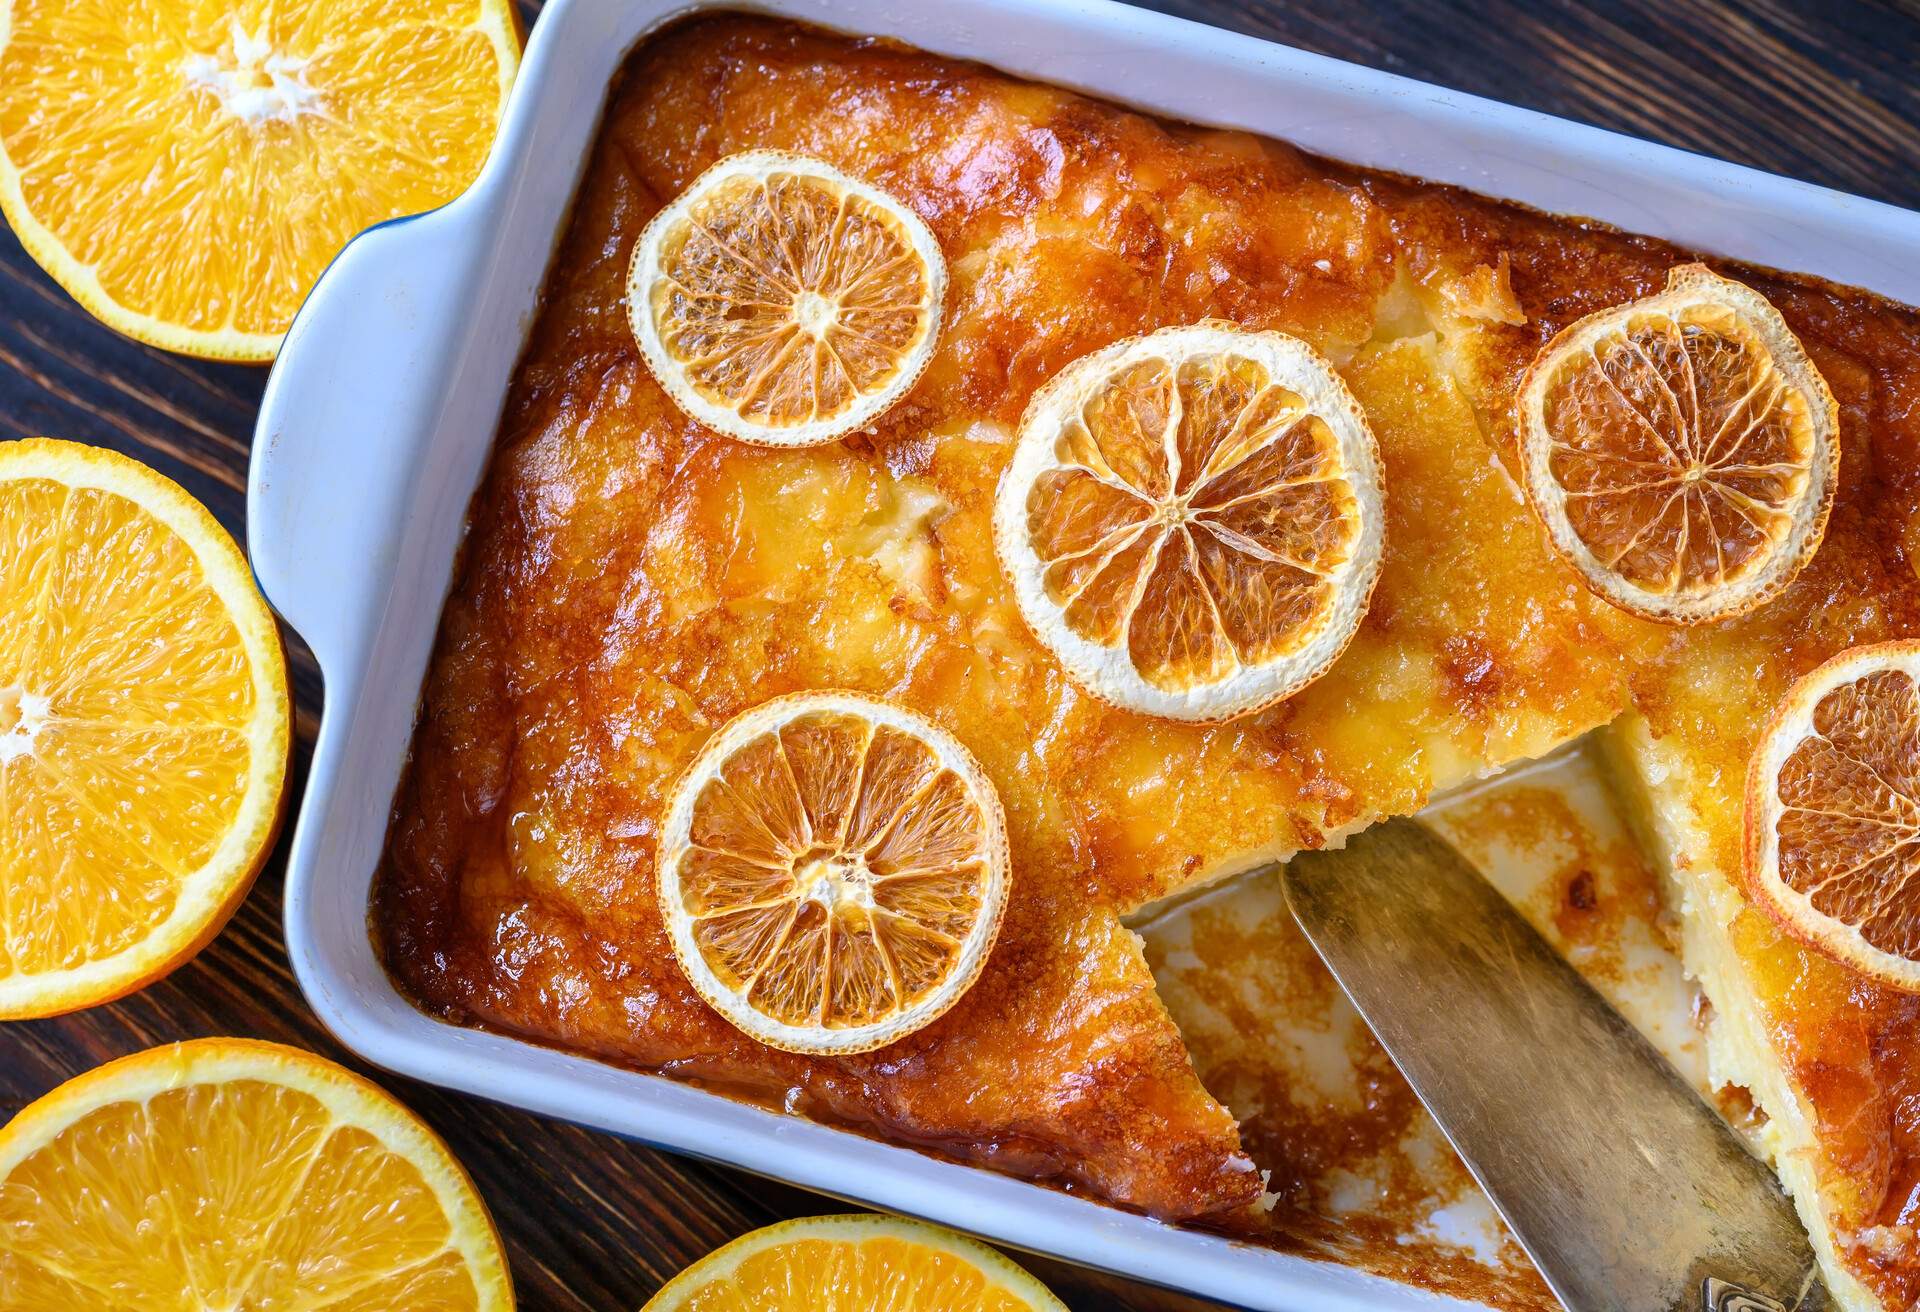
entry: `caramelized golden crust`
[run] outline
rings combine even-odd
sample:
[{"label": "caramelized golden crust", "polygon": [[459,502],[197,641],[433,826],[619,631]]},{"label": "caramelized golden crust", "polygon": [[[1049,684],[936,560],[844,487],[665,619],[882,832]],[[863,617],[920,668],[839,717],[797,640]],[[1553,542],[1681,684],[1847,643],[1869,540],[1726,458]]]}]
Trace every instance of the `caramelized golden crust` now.
[{"label": "caramelized golden crust", "polygon": [[[659,1068],[1175,1217],[1224,1213],[1259,1192],[1230,1116],[1199,1084],[1122,915],[1182,887],[1417,806],[1432,792],[1612,720],[1632,703],[1735,780],[1772,694],[1848,642],[1920,630],[1908,541],[1919,547],[1920,321],[1870,296],[1733,269],[1778,304],[1840,397],[1845,458],[1827,546],[1785,595],[1740,622],[1690,637],[1656,629],[1607,607],[1550,556],[1512,478],[1511,393],[1538,344],[1584,313],[1656,290],[1683,253],[1659,243],[1319,161],[1250,135],[1185,128],[950,61],[756,18],[722,16],[678,26],[642,45],[618,84],[509,403],[444,622],[374,904],[384,954],[403,984],[435,1010],[626,1062]],[[1362,631],[1324,679],[1283,705],[1226,726],[1149,720],[1085,698],[1024,629],[994,558],[989,516],[1013,427],[1032,392],[1077,356],[1124,337],[1211,316],[1297,333],[1337,361],[1379,436],[1388,493],[1387,562]],[[757,1047],[705,1008],[674,967],[652,893],[655,830],[666,788],[711,731],[742,708],[783,692],[845,686],[900,700],[948,727],[980,760],[1006,802],[1014,886],[1000,942],[976,987],[940,1022],[863,1057],[809,1060]],[[906,201],[938,235],[952,274],[942,343],[914,392],[869,434],[805,452],[756,449],[715,437],[674,410],[639,363],[621,296],[630,243],[652,213],[718,156],[757,146],[810,152]],[[1835,1170],[1858,1184],[1858,1224],[1896,1215],[1914,1176],[1913,1013],[1773,936],[1751,951],[1781,970],[1778,1041],[1832,1124]],[[1874,1276],[1893,1303],[1918,1269],[1909,1242]]]}]

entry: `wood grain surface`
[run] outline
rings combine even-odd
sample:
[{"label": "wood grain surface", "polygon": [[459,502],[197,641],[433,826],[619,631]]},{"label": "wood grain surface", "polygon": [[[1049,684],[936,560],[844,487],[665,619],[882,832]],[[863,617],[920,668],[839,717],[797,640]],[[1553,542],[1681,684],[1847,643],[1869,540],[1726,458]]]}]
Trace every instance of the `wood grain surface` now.
[{"label": "wood grain surface", "polygon": [[[1153,0],[1152,8],[1920,209],[1920,0],[1759,0],[1733,5],[1640,0],[1588,6],[1557,0]],[[673,1272],[733,1235],[776,1218],[839,1209],[826,1199],[406,1081],[379,1077],[445,1135],[479,1183],[505,1237],[522,1308],[558,1312],[632,1312]],[[111,446],[135,455],[186,485],[237,535],[243,529],[245,470],[265,369],[199,363],[131,343],[94,322],[41,272],[9,232],[0,227],[0,438],[51,435]],[[292,978],[280,930],[287,836],[239,915],[211,947],[168,979],[120,1003],[54,1021],[0,1025],[0,1119],[67,1078],[104,1061],[172,1038],[244,1034],[304,1045],[355,1065],[318,1025]],[[1032,1264],[1076,1309],[1156,1309],[1198,1305],[1038,1261]],[[314,661],[293,639],[289,646],[297,700],[296,805],[323,693]]]}]

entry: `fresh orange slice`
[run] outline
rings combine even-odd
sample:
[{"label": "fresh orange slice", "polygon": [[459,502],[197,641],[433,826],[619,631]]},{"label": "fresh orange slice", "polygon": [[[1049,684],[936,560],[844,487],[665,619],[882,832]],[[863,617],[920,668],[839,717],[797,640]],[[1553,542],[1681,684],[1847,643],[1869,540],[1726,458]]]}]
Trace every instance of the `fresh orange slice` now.
[{"label": "fresh orange slice", "polygon": [[1009,884],[1008,845],[999,797],[970,754],[944,730],[902,707],[849,693],[821,692],[778,698],[737,716],[714,735],[676,784],[665,819],[658,862],[660,903],[679,963],[701,996],[740,1030],[771,1046],[795,1052],[844,1053],[871,1050],[913,1032],[948,1010],[976,979],[998,932]]},{"label": "fresh orange slice", "polygon": [[1681,625],[1716,621],[1749,611],[1782,590],[1816,552],[1824,532],[1838,477],[1837,406],[1825,382],[1775,308],[1758,293],[1695,264],[1672,270],[1662,293],[1585,317],[1557,334],[1536,356],[1518,395],[1525,490],[1555,549],[1600,597],[1638,616]]},{"label": "fresh orange slice", "polygon": [[1206,322],[1127,340],[1077,360],[1036,393],[1024,415],[1015,452],[998,488],[995,541],[1022,613],[1037,636],[1087,690],[1117,706],[1169,718],[1211,722],[1252,712],[1294,693],[1321,675],[1346,647],[1366,610],[1380,569],[1385,515],[1378,448],[1361,409],[1326,359],[1291,336]]},{"label": "fresh orange slice", "polygon": [[122,996],[171,970],[211,939],[244,896],[270,848],[281,811],[290,740],[287,680],[277,629],[238,547],[203,507],[165,477],[112,452],[54,440],[0,443],[0,1019],[50,1015]]},{"label": "fresh orange slice", "polygon": [[675,1277],[648,1302],[642,1312],[815,1312],[819,1309],[857,1309],[861,1312],[1066,1312],[1059,1300],[1023,1269],[989,1247],[934,1225],[878,1215],[857,1214],[792,1220],[753,1231],[716,1250]]},{"label": "fresh orange slice", "polygon": [[757,150],[721,159],[653,218],[636,243],[627,283],[630,320],[644,359],[665,390],[690,418],[738,439],[763,445],[800,446],[827,442],[872,423],[911,388],[934,351],[945,290],[946,267],[936,239],[923,221],[902,202],[817,160],[785,151]]},{"label": "fresh orange slice", "polygon": [[1750,894],[1794,934],[1856,970],[1897,988],[1920,992],[1920,640],[1855,647],[1818,667],[1792,685],[1751,757],[1745,793],[1746,881]]},{"label": "fresh orange slice", "polygon": [[205,1309],[352,1309],[356,1312],[508,1312],[515,1304],[497,1234],[468,1177],[432,1130],[376,1086],[317,1056],[280,1045],[237,1039],[207,1039],[139,1052],[71,1080],[23,1110],[0,1133],[0,1312],[93,1308],[100,1312],[201,1312]]},{"label": "fresh orange slice", "polygon": [[269,360],[310,287],[351,236],[381,221],[434,208],[466,189],[486,158],[517,67],[520,47],[509,0],[322,0],[119,0],[97,5],[58,0],[9,0],[0,6],[0,210],[33,257],[89,311],[122,333],[164,348],[217,359]]}]

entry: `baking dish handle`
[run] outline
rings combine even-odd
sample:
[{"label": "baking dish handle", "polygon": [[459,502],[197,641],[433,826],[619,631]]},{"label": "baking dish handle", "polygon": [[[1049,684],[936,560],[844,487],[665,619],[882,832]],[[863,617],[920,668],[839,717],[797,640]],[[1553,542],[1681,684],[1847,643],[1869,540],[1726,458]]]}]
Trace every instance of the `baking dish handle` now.
[{"label": "baking dish handle", "polygon": [[379,225],[353,239],[316,283],[287,334],[265,389],[254,437],[248,492],[248,542],[255,574],[268,599],[307,643],[331,678],[364,652],[389,598],[406,525],[402,507],[445,391],[446,325],[458,322],[466,271],[462,243],[441,240],[435,217],[441,211]]}]

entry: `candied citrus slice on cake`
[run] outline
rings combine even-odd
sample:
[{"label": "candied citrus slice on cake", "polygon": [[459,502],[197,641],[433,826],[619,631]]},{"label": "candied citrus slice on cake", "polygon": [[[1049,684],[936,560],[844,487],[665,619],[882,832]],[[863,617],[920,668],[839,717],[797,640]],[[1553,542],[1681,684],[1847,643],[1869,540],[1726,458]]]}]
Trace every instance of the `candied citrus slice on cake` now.
[{"label": "candied citrus slice on cake", "polygon": [[1059,1300],[1027,1272],[991,1248],[938,1226],[886,1216],[854,1214],[795,1219],[755,1230],[718,1249],[676,1276],[648,1302],[642,1312],[811,1312],[828,1308],[878,1312],[1066,1312]]},{"label": "candied citrus slice on cake", "polygon": [[1662,293],[1584,317],[1556,335],[1538,353],[1519,391],[1521,462],[1526,493],[1554,548],[1600,597],[1636,615],[1672,624],[1708,623],[1750,611],[1786,586],[1817,550],[1823,536],[1838,476],[1837,406],[1827,385],[1776,309],[1760,294],[1697,264],[1673,269]]},{"label": "candied citrus slice on cake", "polygon": [[1747,886],[1751,895],[1792,932],[1863,974],[1902,989],[1920,992],[1920,642],[1908,640],[1852,648],[1818,667],[1791,686],[1751,757],[1745,796]]},{"label": "candied citrus slice on cake", "polygon": [[1028,625],[1083,686],[1117,706],[1170,718],[1210,722],[1246,714],[1290,695],[1321,675],[1348,644],[1366,610],[1381,565],[1384,507],[1378,447],[1360,407],[1325,357],[1291,336],[1205,322],[1124,341],[1077,360],[1036,393],[1022,419],[1017,447],[997,491],[994,538]]},{"label": "candied citrus slice on cake", "polygon": [[936,239],[923,221],[902,202],[818,160],[789,152],[756,150],[723,158],[656,215],[636,242],[629,273],[628,306],[633,330],[648,366],[675,403],[698,422],[741,440],[765,445],[798,446],[827,442],[873,422],[909,390],[933,354],[945,291],[947,269]]},{"label": "candied citrus slice on cake", "polygon": [[211,358],[270,360],[308,290],[350,237],[381,221],[434,208],[466,189],[486,158],[517,67],[520,49],[510,0],[314,0],[278,5],[260,0],[123,0],[82,6],[67,0],[7,0],[0,4],[0,209],[33,257],[90,312],[117,330],[156,346]]},{"label": "candied citrus slice on cake", "polygon": [[902,707],[849,693],[819,692],[781,697],[742,713],[715,733],[674,788],[663,827],[658,868],[659,898],[679,964],[702,997],[741,1030],[770,1046],[796,1052],[849,1053],[880,1047],[924,1026],[950,1008],[977,978],[998,931],[1009,884],[1008,844],[999,796],[974,759],[946,731]]},{"label": "candied citrus slice on cake", "polygon": [[112,1312],[196,1312],[217,1308],[355,1309],[359,1312],[508,1312],[514,1301],[497,1234],[467,1175],[432,1130],[379,1088],[327,1060],[281,1045],[239,1039],[208,1039],[160,1047],[109,1063],[67,1082],[22,1111],[0,1133],[0,1312],[80,1307]]},{"label": "candied citrus slice on cake", "polygon": [[280,813],[288,758],[290,713],[283,655],[276,628],[238,547],[204,508],[170,480],[116,453],[61,441],[0,442],[0,1019],[54,1014],[118,997],[164,974],[208,942],[243,898],[270,847]]}]

